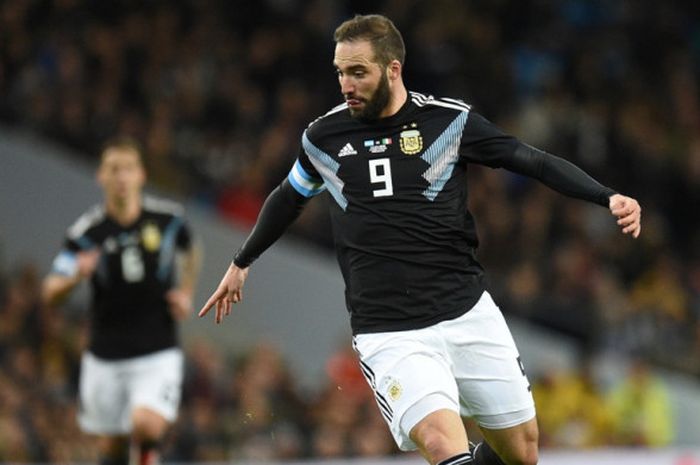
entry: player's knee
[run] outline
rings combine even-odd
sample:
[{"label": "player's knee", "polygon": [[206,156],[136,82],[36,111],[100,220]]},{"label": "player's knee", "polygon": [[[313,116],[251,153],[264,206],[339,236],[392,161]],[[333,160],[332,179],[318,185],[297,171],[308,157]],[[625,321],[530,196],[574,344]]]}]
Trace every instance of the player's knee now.
[{"label": "player's knee", "polygon": [[537,465],[539,457],[537,442],[535,441],[527,441],[520,445],[507,460],[508,465]]},{"label": "player's knee", "polygon": [[537,450],[533,450],[526,453],[517,458],[514,462],[511,462],[511,465],[537,465],[538,461],[538,455]]},{"label": "player's knee", "polygon": [[432,431],[425,435],[423,440],[422,447],[426,454],[431,460],[432,463],[437,463],[446,457],[454,455],[452,452],[452,445],[448,436],[441,432],[436,430],[437,431]]},{"label": "player's knee", "polygon": [[139,441],[159,441],[165,433],[168,423],[161,415],[147,408],[135,408],[132,414],[132,431],[135,438]]},{"label": "player's knee", "polygon": [[539,458],[539,450],[538,446],[539,438],[539,434],[536,428],[535,428],[527,434],[524,441],[524,445],[521,449],[521,461],[522,465],[537,465]]},{"label": "player's knee", "polygon": [[467,443],[466,438],[462,441],[454,433],[450,434],[450,429],[445,425],[438,422],[429,422],[416,425],[412,432],[411,437],[429,462],[435,464],[457,454],[465,452]]}]

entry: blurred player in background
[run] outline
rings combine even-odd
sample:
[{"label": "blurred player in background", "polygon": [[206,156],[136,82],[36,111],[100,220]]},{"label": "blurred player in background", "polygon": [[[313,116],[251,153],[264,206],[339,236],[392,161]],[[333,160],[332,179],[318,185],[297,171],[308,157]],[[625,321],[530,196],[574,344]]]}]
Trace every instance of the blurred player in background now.
[{"label": "blurred player in background", "polygon": [[[250,264],[285,232],[309,198],[327,189],[333,197],[331,216],[338,259],[346,286],[346,300],[360,364],[395,439],[401,450],[419,450],[431,464],[534,465],[538,460],[538,433],[534,404],[520,356],[502,314],[486,290],[483,270],[476,258],[477,237],[475,223],[468,210],[466,173],[469,162],[504,169],[535,178],[564,194],[609,208],[624,233],[639,237],[641,212],[638,202],[598,183],[573,164],[523,143],[501,131],[460,100],[408,92],[401,78],[405,52],[402,36],[390,20],[377,14],[351,18],[336,29],[334,65],[345,102],[312,123],[302,136],[302,149],[287,179],[268,196],[252,232],[234,258],[221,283],[199,313],[201,317],[215,306],[217,324],[240,299]],[[486,440],[470,449],[461,414],[477,420]]]},{"label": "blurred player in background", "polygon": [[97,435],[101,465],[125,465],[129,463],[131,444],[139,465],[159,463],[159,445],[170,423],[175,420],[180,400],[184,366],[183,354],[178,345],[176,322],[191,315],[194,289],[199,269],[200,253],[184,220],[182,208],[173,202],[147,197],[142,194],[146,178],[140,146],[132,139],[122,138],[109,141],[102,150],[97,179],[104,193],[104,201],[85,212],[68,230],[64,244],[43,284],[42,298],[47,305],[58,305],[82,280],[90,280],[92,292],[90,340],[81,362],[79,424],[85,432]]}]

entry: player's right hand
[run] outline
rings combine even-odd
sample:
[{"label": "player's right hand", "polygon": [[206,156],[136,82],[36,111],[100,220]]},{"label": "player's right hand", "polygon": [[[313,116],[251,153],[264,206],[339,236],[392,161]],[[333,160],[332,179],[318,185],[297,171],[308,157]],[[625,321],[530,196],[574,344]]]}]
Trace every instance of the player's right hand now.
[{"label": "player's right hand", "polygon": [[242,299],[242,289],[248,274],[249,268],[240,268],[232,263],[229,267],[217,288],[199,312],[197,316],[203,317],[210,311],[212,307],[216,306],[215,323],[220,324],[223,318],[231,313],[232,304],[239,303]]}]

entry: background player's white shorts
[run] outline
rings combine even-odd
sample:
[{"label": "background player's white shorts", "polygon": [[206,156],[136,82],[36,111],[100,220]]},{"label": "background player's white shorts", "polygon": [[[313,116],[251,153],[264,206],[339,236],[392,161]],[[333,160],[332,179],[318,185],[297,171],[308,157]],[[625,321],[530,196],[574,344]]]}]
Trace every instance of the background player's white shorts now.
[{"label": "background player's white shorts", "polygon": [[136,407],[146,407],[158,413],[170,422],[175,421],[180,401],[184,367],[184,359],[182,351],[177,347],[141,356],[116,361],[100,359],[88,352],[84,353],[81,361],[79,423],[84,432],[102,435],[115,435],[128,434],[131,430],[131,412]]},{"label": "background player's white shorts", "polygon": [[534,402],[514,340],[499,309],[488,293],[484,292],[477,304],[468,312],[456,319],[444,321],[426,328],[406,331],[359,334],[354,337],[354,346],[359,355],[362,369],[375,394],[380,411],[389,425],[395,441],[402,450],[413,450],[417,447],[409,437],[410,430],[425,416],[440,409],[449,409],[476,420],[480,426],[490,429],[502,429],[523,423],[535,417]]}]

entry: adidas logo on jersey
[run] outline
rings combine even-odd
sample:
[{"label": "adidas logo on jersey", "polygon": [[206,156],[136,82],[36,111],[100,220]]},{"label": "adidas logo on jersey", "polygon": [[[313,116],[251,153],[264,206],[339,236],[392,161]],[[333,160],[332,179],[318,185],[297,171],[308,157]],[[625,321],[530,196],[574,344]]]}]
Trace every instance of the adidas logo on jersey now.
[{"label": "adidas logo on jersey", "polygon": [[344,147],[338,152],[338,156],[341,157],[352,155],[356,155],[358,153],[353,147],[350,143],[346,143]]}]

